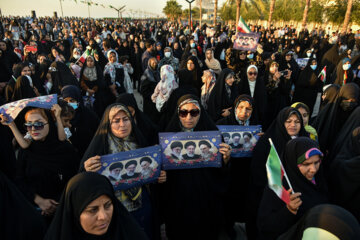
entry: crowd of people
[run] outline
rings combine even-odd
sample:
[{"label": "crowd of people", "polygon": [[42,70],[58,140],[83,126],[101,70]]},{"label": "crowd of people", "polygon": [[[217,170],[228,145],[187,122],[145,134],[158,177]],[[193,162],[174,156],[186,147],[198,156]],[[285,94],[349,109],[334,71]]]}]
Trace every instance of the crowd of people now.
[{"label": "crowd of people", "polygon": [[[256,51],[244,51],[233,48],[237,26],[220,25],[213,26],[213,34],[207,33],[207,24],[190,26],[163,20],[136,20],[112,19],[2,17],[0,28],[0,106],[23,99],[53,94],[57,94],[58,102],[49,110],[41,108],[26,108],[10,123],[6,116],[0,113],[0,234],[6,239],[151,239],[236,239],[235,222],[245,223],[247,239],[360,239],[360,133],[360,32],[341,33],[320,28],[296,30],[293,26],[276,27],[250,26],[260,37]],[[219,148],[223,165],[219,168],[197,168],[162,171],[156,182],[115,192],[111,181],[96,172],[102,167],[101,156],[138,149],[159,144],[159,132],[190,132],[219,130],[217,125],[251,126],[262,125],[257,145],[250,143],[251,134],[230,136],[237,140],[229,145],[224,139]],[[283,184],[290,196],[289,204],[284,202],[268,187],[266,163],[270,150],[269,137],[274,143],[291,186],[284,179]],[[188,155],[179,155],[182,148],[196,148],[196,143],[184,145],[175,141],[171,147],[173,159],[190,159]],[[233,158],[230,153],[241,144],[252,152],[252,157]],[[111,167],[115,181],[123,167],[130,168],[130,164]],[[210,144],[205,140],[198,145],[202,152],[206,151]],[[299,58],[308,58],[307,65],[301,66],[295,61]],[[134,93],[142,95],[142,106],[138,106]]]}]

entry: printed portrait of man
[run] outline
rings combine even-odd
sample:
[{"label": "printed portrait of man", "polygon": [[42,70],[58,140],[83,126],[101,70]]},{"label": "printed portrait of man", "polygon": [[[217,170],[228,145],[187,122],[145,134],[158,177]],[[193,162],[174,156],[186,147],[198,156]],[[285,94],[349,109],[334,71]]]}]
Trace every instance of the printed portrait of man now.
[{"label": "printed portrait of man", "polygon": [[181,150],[183,149],[183,145],[182,143],[178,141],[175,141],[171,143],[170,148],[172,152],[171,153],[171,158],[175,160],[182,160]]},{"label": "printed portrait of man", "polygon": [[252,134],[248,132],[244,132],[246,133],[243,133],[244,142],[243,146],[243,150],[246,151],[250,151],[253,147],[253,145],[251,141],[252,135]]},{"label": "printed portrait of man", "polygon": [[140,165],[142,169],[141,172],[141,174],[144,179],[149,178],[152,174],[154,170],[151,166],[150,166],[152,162],[152,159],[148,157],[142,157],[140,160]]},{"label": "printed portrait of man", "polygon": [[120,162],[115,162],[110,165],[109,170],[110,173],[108,177],[112,183],[117,182],[120,180],[121,180],[121,174],[120,176],[121,171],[123,168],[123,164]]},{"label": "printed portrait of man", "polygon": [[185,147],[186,153],[182,155],[183,159],[188,160],[195,160],[200,158],[201,156],[197,154],[195,154],[195,150],[196,146],[195,142],[191,141],[187,141],[189,142],[186,142]]},{"label": "printed portrait of man", "polygon": [[241,135],[238,133],[234,133],[232,134],[232,138],[233,142],[229,145],[234,149],[238,149],[242,148],[242,144],[240,144]]},{"label": "printed portrait of man", "polygon": [[135,172],[137,165],[138,164],[136,160],[132,160],[128,162],[125,165],[125,167],[126,173],[121,176],[123,180],[124,179],[129,179],[136,178],[140,176],[140,173]]},{"label": "printed portrait of man", "polygon": [[224,142],[227,144],[229,144],[230,138],[230,134],[228,133],[223,133],[222,135],[224,139]]},{"label": "printed portrait of man", "polygon": [[211,149],[211,145],[208,141],[204,140],[200,140],[202,141],[199,141],[199,147],[201,152],[201,156],[204,161],[209,161],[213,156],[213,154],[211,150],[209,149]]}]

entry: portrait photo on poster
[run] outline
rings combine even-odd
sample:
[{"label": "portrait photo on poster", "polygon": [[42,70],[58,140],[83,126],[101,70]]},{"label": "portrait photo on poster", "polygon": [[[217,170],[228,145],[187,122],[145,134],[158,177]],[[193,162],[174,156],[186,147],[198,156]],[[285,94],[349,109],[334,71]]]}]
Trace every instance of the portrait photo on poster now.
[{"label": "portrait photo on poster", "polygon": [[133,187],[142,185],[156,181],[160,174],[161,168],[161,148],[158,144],[157,146],[150,147],[124,152],[119,152],[119,153],[101,156],[101,169],[97,172],[105,176],[110,180],[113,185],[115,190],[125,190]]},{"label": "portrait photo on poster", "polygon": [[164,170],[175,169],[203,168],[206,167],[221,167],[221,155],[219,152],[219,145],[221,142],[221,133],[218,131],[201,131],[199,132],[179,132],[159,133],[159,142],[162,148],[162,164]]},{"label": "portrait photo on poster", "polygon": [[252,157],[252,151],[260,137],[256,134],[262,132],[261,125],[248,126],[228,125],[217,125],[222,134],[225,143],[229,144],[232,148],[231,157]]},{"label": "portrait photo on poster", "polygon": [[257,49],[257,47],[260,36],[258,33],[244,33],[238,32],[235,37],[235,42],[234,40],[233,48],[237,50],[247,51],[251,51],[255,52]]}]

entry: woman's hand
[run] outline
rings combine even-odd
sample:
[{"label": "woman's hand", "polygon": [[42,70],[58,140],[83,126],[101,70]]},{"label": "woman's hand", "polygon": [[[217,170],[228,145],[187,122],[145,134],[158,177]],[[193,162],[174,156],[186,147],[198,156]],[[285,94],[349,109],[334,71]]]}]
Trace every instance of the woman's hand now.
[{"label": "woman's hand", "polygon": [[255,134],[260,137],[264,135],[266,133],[262,132],[258,132],[260,133]]},{"label": "woman's hand", "polygon": [[167,178],[166,173],[166,171],[161,170],[160,175],[158,178],[158,183],[162,183],[166,182]]},{"label": "woman's hand", "polygon": [[100,159],[101,157],[97,155],[97,156],[92,157],[85,161],[84,163],[84,167],[86,171],[91,172],[96,172],[101,169],[101,164]]},{"label": "woman's hand", "polygon": [[56,118],[56,119],[60,119],[62,109],[61,108],[58,104],[54,104],[51,109],[53,111]]},{"label": "woman's hand", "polygon": [[288,192],[288,193],[292,195],[290,195],[290,203],[286,205],[288,209],[292,214],[296,215],[298,210],[302,203],[302,200],[300,198],[301,194],[300,192],[291,194],[292,190],[293,189],[289,189]]},{"label": "woman's hand", "polygon": [[38,195],[36,195],[34,201],[39,207],[42,210],[41,214],[44,215],[52,215],[56,210],[57,206],[59,203],[52,199],[45,199],[41,197]]},{"label": "woman's hand", "polygon": [[230,145],[229,145],[225,143],[220,143],[219,147],[220,145],[219,151],[222,155],[223,153],[223,159],[226,165],[230,159],[231,149]]},{"label": "woman's hand", "polygon": [[3,123],[3,125],[11,127],[11,125],[15,124],[14,123],[13,121],[10,123],[8,123],[8,118],[2,114],[0,114],[0,121],[2,125]]},{"label": "woman's hand", "polygon": [[230,115],[230,109],[232,108],[226,108],[228,109],[223,109],[222,112],[221,116],[222,115],[224,117],[226,117]]}]

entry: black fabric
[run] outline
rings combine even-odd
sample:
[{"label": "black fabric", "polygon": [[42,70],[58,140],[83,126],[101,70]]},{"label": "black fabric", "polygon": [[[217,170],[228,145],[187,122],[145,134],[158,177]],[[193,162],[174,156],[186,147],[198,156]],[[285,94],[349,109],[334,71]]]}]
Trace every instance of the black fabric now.
[{"label": "black fabric", "polygon": [[[347,209],[360,221],[360,208],[358,203],[360,202],[360,131],[360,127],[356,127],[351,133],[346,132],[347,137],[343,143],[341,148],[338,152],[333,161],[331,165],[329,177],[329,188],[334,202]],[[356,112],[357,122],[359,121],[359,112],[360,108],[357,108]]]},{"label": "black fabric", "polygon": [[[298,167],[297,159],[312,148],[318,148],[317,142],[307,137],[299,137],[288,142],[283,152],[282,159],[285,171],[293,188],[293,192],[301,192],[300,199],[303,201],[298,210],[296,215],[293,215],[287,208],[285,203],[268,187],[266,187],[261,202],[258,214],[259,239],[275,239],[283,233],[305,214],[306,211],[319,204],[328,203],[326,181],[322,174],[321,167],[314,177],[317,184],[314,184],[303,176]],[[285,179],[283,179],[283,184],[286,190],[290,188]]]},{"label": "black fabric", "polygon": [[[349,83],[343,86],[342,86],[337,97],[335,101],[326,105],[320,112],[313,124],[318,133],[320,146],[323,152],[325,153],[330,150],[337,138],[339,132],[350,115],[353,111],[344,111],[340,105],[342,101],[353,98],[359,103],[359,87],[354,83]],[[325,165],[327,164],[325,161]]]},{"label": "black fabric", "polygon": [[337,65],[340,61],[344,55],[339,55],[338,45],[336,44],[334,44],[323,56],[323,57],[321,61],[321,65],[322,69],[325,65],[326,67],[326,73],[327,79],[331,79],[334,71],[335,70]]},{"label": "black fabric", "polygon": [[51,67],[57,68],[55,72],[51,72],[51,76],[53,84],[52,89],[51,87],[50,93],[57,93],[59,96],[61,93],[61,89],[65,86],[70,85],[79,86],[78,81],[74,75],[72,74],[70,69],[63,63],[58,61],[53,63],[52,62]]},{"label": "black fabric", "polygon": [[17,80],[15,85],[11,101],[15,101],[27,98],[31,98],[36,97],[36,95],[33,89],[34,88],[30,86],[30,84],[29,80],[27,76],[20,76]]},{"label": "black fabric", "polygon": [[233,74],[233,71],[227,68],[223,69],[218,78],[213,89],[210,94],[208,101],[208,105],[207,112],[213,121],[217,122],[216,121],[222,118],[221,114],[223,109],[229,108],[231,107],[234,100],[237,96],[235,96],[235,88],[234,84],[230,87],[232,91],[231,92],[231,96],[229,97],[225,86],[226,82],[225,81],[226,77],[230,74]]},{"label": "black fabric", "polygon": [[359,224],[353,216],[347,211],[339,206],[327,204],[322,204],[313,208],[305,215],[300,219],[300,221],[285,233],[280,236],[277,240],[302,240],[304,231],[308,228],[317,228],[322,229],[331,233],[337,237],[342,240],[355,240],[360,239],[360,228]]},{"label": "black fabric", "polygon": [[34,194],[37,194],[44,198],[54,199],[57,202],[68,180],[76,174],[77,167],[79,163],[79,156],[75,148],[67,141],[59,141],[55,124],[51,118],[51,114],[48,114],[49,132],[44,141],[33,141],[29,147],[25,149],[20,149],[17,164],[17,180],[20,188],[29,199],[30,201],[34,201]]},{"label": "black fabric", "polygon": [[7,239],[18,240],[29,239],[29,235],[33,239],[43,239],[45,232],[45,225],[41,216],[24,196],[17,188],[12,181],[10,181],[0,170],[0,214],[1,216],[0,221],[0,225],[1,239]]},{"label": "black fabric", "polygon": [[[78,174],[71,179],[67,185],[61,199],[53,221],[45,237],[46,240],[54,239],[70,240],[74,239],[79,240],[84,239],[137,239],[148,239],[145,234],[134,219],[117,199],[114,192],[113,187],[109,180],[104,176],[90,172],[86,172]],[[112,200],[113,208],[113,213],[110,225],[107,232],[103,235],[99,236],[93,235],[86,232],[82,229],[80,222],[80,215],[87,205],[102,195],[106,195]]]},{"label": "black fabric", "polygon": [[91,141],[98,127],[100,121],[97,115],[90,109],[84,106],[80,93],[80,89],[77,87],[72,85],[68,85],[63,88],[61,92],[63,98],[71,97],[76,100],[79,104],[78,108],[75,111],[75,115],[71,122],[72,125],[71,130],[72,135],[70,138],[71,143],[76,147],[81,158],[83,156]]},{"label": "black fabric", "polygon": [[[217,239],[220,230],[224,223],[222,204],[223,198],[225,191],[224,178],[224,168],[200,168],[194,169],[171,170],[167,171],[167,180],[164,184],[164,208],[166,231],[169,239]],[[199,120],[193,131],[206,131],[217,130],[216,126],[208,116],[203,107],[201,105],[201,111]],[[179,114],[175,113],[165,132],[181,132]],[[195,95],[184,95],[178,101],[177,106],[186,99],[194,99],[200,103],[200,101]]]},{"label": "black fabric", "polygon": [[338,93],[340,89],[340,86],[335,84],[333,84],[329,86],[323,93],[325,96],[324,100],[322,101],[320,110],[321,110],[329,103],[331,103],[335,101],[337,97]]},{"label": "black fabric", "polygon": [[4,173],[8,178],[12,180],[15,178],[16,172],[16,158],[15,153],[13,149],[12,143],[13,135],[8,127],[1,124],[0,127],[0,160],[1,158],[0,165],[0,172]]},{"label": "black fabric", "polygon": [[354,81],[354,73],[352,73],[356,70],[352,65],[349,70],[345,71],[344,69],[343,71],[343,63],[341,60],[337,65],[335,71],[332,76],[331,82],[335,84],[337,84],[341,86],[344,84],[344,75],[346,71],[347,76],[346,83],[349,83]]}]

